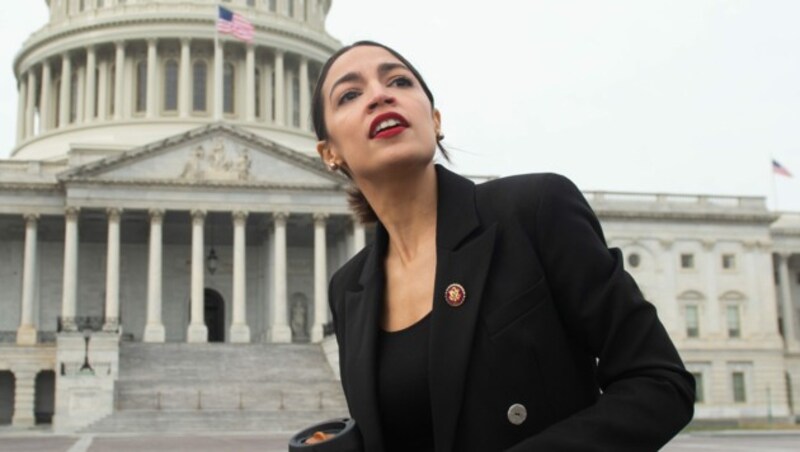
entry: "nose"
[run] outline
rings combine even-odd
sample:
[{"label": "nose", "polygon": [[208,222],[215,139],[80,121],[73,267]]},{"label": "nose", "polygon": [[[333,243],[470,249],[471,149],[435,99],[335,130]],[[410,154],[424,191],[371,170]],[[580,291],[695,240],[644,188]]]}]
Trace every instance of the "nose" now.
[{"label": "nose", "polygon": [[374,110],[383,105],[392,105],[395,101],[394,97],[382,92],[375,95],[368,105],[368,110]]}]

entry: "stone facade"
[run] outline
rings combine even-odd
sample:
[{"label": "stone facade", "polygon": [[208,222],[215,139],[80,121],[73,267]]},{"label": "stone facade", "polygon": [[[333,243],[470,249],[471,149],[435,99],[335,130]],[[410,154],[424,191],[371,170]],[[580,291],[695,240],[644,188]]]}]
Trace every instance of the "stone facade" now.
[{"label": "stone facade", "polygon": [[[332,272],[366,244],[368,231],[353,221],[344,198],[345,179],[328,172],[316,157],[309,119],[311,85],[327,56],[341,45],[323,29],[330,0],[229,1],[224,4],[250,17],[257,30],[253,44],[214,37],[217,1],[51,0],[51,21],[27,40],[14,65],[19,87],[18,141],[9,160],[0,161],[0,327],[0,418],[21,426],[32,425],[50,391],[56,428],[74,430],[113,411],[120,340],[149,343],[217,341],[235,343],[321,342],[328,319],[326,284]],[[800,215],[769,213],[763,198],[589,192],[585,194],[601,219],[610,246],[622,248],[628,269],[652,302],[701,389],[697,418],[790,417],[800,408],[800,341],[797,334],[800,302]],[[335,344],[328,340],[323,345],[335,368]],[[36,377],[55,372],[54,388]],[[82,366],[88,356],[92,372]]]}]

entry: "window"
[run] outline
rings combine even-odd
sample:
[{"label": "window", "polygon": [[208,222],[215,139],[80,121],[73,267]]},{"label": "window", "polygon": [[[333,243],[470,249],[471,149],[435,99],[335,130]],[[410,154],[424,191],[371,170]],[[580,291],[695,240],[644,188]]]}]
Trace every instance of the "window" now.
[{"label": "window", "polygon": [[55,104],[54,109],[54,127],[59,127],[60,123],[60,109],[61,79],[59,78],[55,78],[54,83],[53,96]]},{"label": "window", "polygon": [[695,385],[696,403],[704,403],[704,395],[703,376],[702,372],[691,372],[695,380]]},{"label": "window", "polygon": [[196,61],[193,66],[193,111],[207,111],[207,64],[203,61]]},{"label": "window", "polygon": [[262,100],[261,91],[261,72],[259,68],[255,68],[254,80],[255,90],[254,95],[255,109],[254,113],[256,118],[260,118],[262,108],[261,104]]},{"label": "window", "polygon": [[297,77],[293,77],[291,85],[292,101],[292,124],[295,128],[300,126],[300,87],[299,81]]},{"label": "window", "polygon": [[698,307],[695,305],[687,305],[685,308],[686,334],[688,338],[695,338],[699,337],[699,322]]},{"label": "window", "polygon": [[108,86],[110,94],[109,96],[109,110],[110,114],[114,115],[116,106],[115,107],[116,87],[116,69],[113,63],[109,68],[109,82]]},{"label": "window", "polygon": [[[95,71],[95,80],[96,82],[94,88],[94,102],[93,109],[94,113],[93,117],[99,117],[99,108],[100,86],[99,82],[100,78],[100,68],[98,67]],[[87,88],[92,89],[92,86]]]},{"label": "window", "polygon": [[641,262],[640,254],[636,253],[631,253],[628,257],[628,263],[631,268],[638,268]]},{"label": "window", "polygon": [[740,315],[739,306],[727,306],[726,310],[727,316],[727,323],[728,337],[733,338],[739,338],[741,334],[740,323]]},{"label": "window", "polygon": [[734,402],[746,402],[746,397],[745,376],[744,372],[736,371],[731,373],[731,378]]},{"label": "window", "polygon": [[223,102],[224,112],[232,114],[234,113],[235,106],[234,102],[235,86],[234,81],[235,73],[233,63],[226,63],[224,68],[223,87]]},{"label": "window", "polygon": [[178,65],[176,61],[171,59],[167,61],[165,65],[164,86],[164,111],[173,111],[177,110],[178,96]]},{"label": "window", "polygon": [[75,122],[77,118],[78,94],[78,75],[75,71],[71,74],[70,93],[70,98],[69,123]]},{"label": "window", "polygon": [[730,270],[734,270],[736,267],[736,262],[735,255],[731,254],[723,254],[722,257],[722,265],[723,269]]},{"label": "window", "polygon": [[147,65],[146,61],[140,61],[136,66],[135,113],[143,112],[146,110],[147,84]]},{"label": "window", "polygon": [[686,269],[693,269],[694,267],[694,255],[692,254],[684,253],[686,254],[681,254],[680,257],[681,268]]}]

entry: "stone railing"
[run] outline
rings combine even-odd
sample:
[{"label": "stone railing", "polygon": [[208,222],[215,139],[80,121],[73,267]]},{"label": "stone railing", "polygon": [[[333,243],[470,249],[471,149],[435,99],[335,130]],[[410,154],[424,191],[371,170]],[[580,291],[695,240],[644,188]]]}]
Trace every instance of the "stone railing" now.
[{"label": "stone railing", "polygon": [[750,210],[766,210],[766,198],[758,196],[736,196],[714,195],[698,195],[655,193],[600,191],[585,191],[584,195],[590,203],[624,203],[647,204],[655,206],[679,206],[705,208],[740,208]]}]

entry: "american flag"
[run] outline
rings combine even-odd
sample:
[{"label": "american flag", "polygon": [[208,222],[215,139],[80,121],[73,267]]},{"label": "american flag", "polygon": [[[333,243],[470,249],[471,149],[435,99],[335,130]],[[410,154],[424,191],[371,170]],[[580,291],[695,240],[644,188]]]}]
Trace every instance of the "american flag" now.
[{"label": "american flag", "polygon": [[236,38],[246,42],[252,42],[254,37],[254,28],[251,22],[241,15],[219,5],[218,10],[217,31],[221,33],[231,34]]},{"label": "american flag", "polygon": [[790,178],[793,177],[791,173],[788,170],[775,160],[773,158],[772,163],[773,172],[779,175],[785,176]]}]

